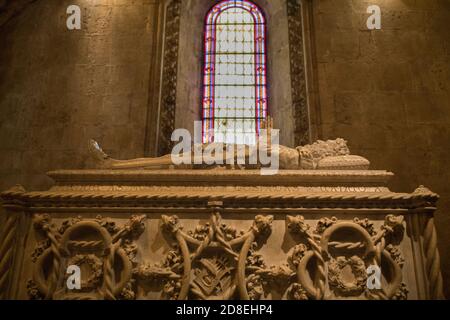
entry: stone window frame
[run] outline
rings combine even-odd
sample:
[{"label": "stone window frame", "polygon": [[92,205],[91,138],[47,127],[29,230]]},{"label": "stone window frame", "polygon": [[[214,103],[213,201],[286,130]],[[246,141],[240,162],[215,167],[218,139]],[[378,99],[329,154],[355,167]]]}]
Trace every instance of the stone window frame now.
[{"label": "stone window frame", "polygon": [[[170,153],[172,148],[171,135],[174,129],[187,126],[179,126],[180,116],[177,120],[177,111],[180,107],[179,97],[180,91],[184,91],[179,82],[180,67],[180,28],[183,6],[192,2],[183,0],[157,0],[154,17],[155,25],[153,37],[153,51],[150,69],[147,126],[145,144],[145,156],[155,156]],[[290,146],[304,145],[320,138],[320,104],[317,85],[317,64],[315,54],[314,24],[312,10],[313,0],[279,0],[285,2],[288,29],[289,65],[289,91],[290,107],[286,110],[284,106],[279,106],[279,110],[269,110],[275,121],[275,128],[280,127],[281,118],[277,123],[277,112],[285,112],[284,117],[293,117],[293,127],[284,135],[281,131],[281,143]],[[202,1],[202,8],[197,8],[203,15],[200,22],[203,27],[204,17],[211,6],[221,0],[215,0],[210,2]],[[198,91],[197,104],[191,107],[198,109],[198,114],[193,114],[194,120],[200,120],[201,100],[201,86]],[[269,0],[253,0],[266,14],[270,14],[267,9]],[[273,92],[273,71],[269,70],[269,95]],[[270,24],[270,17],[268,17],[268,42],[272,38]],[[198,77],[201,78],[201,69],[202,59],[198,59]],[[269,57],[268,66],[271,67],[270,46],[268,52]],[[278,88],[285,83],[277,83]],[[273,101],[269,101],[270,106],[274,105]],[[201,57],[203,48],[199,52]],[[192,131],[192,126],[187,128]]]}]

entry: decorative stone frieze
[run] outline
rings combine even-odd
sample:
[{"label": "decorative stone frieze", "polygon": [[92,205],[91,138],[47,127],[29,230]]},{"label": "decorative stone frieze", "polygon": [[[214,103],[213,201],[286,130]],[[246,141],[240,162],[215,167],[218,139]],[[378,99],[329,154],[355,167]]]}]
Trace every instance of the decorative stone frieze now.
[{"label": "decorative stone frieze", "polygon": [[[16,299],[260,299],[436,299],[442,297],[442,285],[433,219],[437,195],[422,186],[412,193],[397,193],[390,191],[386,184],[393,173],[378,170],[282,170],[275,176],[262,176],[258,170],[70,170],[49,172],[56,184],[47,191],[27,192],[18,186],[1,194],[7,221],[1,228],[2,249],[1,267],[10,269],[0,286],[2,297]],[[67,269],[71,264],[81,268],[81,289],[72,290],[67,287]],[[375,268],[380,268],[380,288],[369,286]],[[10,239],[25,239],[22,243]]]}]

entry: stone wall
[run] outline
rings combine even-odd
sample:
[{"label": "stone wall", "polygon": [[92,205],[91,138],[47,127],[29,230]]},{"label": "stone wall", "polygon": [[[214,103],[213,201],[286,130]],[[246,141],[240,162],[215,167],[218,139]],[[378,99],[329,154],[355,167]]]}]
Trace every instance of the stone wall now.
[{"label": "stone wall", "polygon": [[[360,154],[371,160],[372,168],[392,170],[396,175],[391,184],[393,190],[411,191],[422,183],[441,196],[438,215],[436,219],[442,259],[442,268],[448,296],[450,283],[450,235],[448,231],[450,224],[450,172],[446,169],[450,156],[450,93],[449,89],[450,69],[449,57],[450,49],[448,20],[450,22],[450,1],[428,0],[369,0],[319,0],[314,2],[314,18],[322,126],[320,135],[324,138],[343,137],[349,140],[350,148],[353,153]],[[382,11],[382,30],[368,31],[366,27],[367,14],[366,10],[369,4],[378,4]]]},{"label": "stone wall", "polygon": [[[143,0],[89,1],[85,0],[71,1],[48,0],[34,2],[0,28],[0,162],[1,190],[20,182],[29,189],[44,188],[51,182],[44,173],[52,168],[73,168],[89,166],[86,144],[89,138],[98,139],[107,151],[122,159],[143,155],[147,107],[149,68],[151,57],[152,31],[153,1]],[[66,8],[73,3],[79,4],[82,10],[82,30],[68,31],[66,27]]]},{"label": "stone wall", "polygon": [[[150,63],[154,60],[154,25],[152,20],[158,7],[157,0],[83,0],[69,1],[47,0],[33,2],[0,27],[0,186],[2,190],[19,183],[32,190],[45,188],[52,182],[43,174],[50,169],[90,167],[85,145],[90,137],[99,140],[107,152],[118,158],[129,158],[144,155],[148,97],[156,93],[149,92]],[[447,294],[450,294],[450,236],[446,231],[450,226],[450,217],[446,214],[450,208],[450,174],[445,168],[450,157],[449,60],[448,22],[450,18],[450,2],[445,0],[313,0],[313,13],[320,109],[319,138],[332,138],[341,136],[349,140],[351,151],[371,159],[373,168],[393,170],[396,174],[392,186],[394,190],[411,191],[422,183],[442,196],[437,222]],[[83,25],[81,31],[68,31],[65,26],[67,5],[76,3],[82,7]],[[371,4],[379,4],[382,10],[382,31],[368,31],[364,25],[367,18],[366,7]],[[274,34],[269,34],[270,41],[281,41]],[[180,43],[189,44],[187,32]],[[281,45],[277,54],[282,54],[286,47]],[[286,58],[284,68],[290,63]],[[286,123],[293,120],[286,116]]]}]

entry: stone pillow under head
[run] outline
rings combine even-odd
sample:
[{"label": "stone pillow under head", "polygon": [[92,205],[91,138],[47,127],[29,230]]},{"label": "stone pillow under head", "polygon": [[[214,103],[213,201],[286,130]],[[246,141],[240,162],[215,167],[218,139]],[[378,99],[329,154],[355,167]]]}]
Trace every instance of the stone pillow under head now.
[{"label": "stone pillow under head", "polygon": [[369,169],[370,163],[368,160],[360,156],[354,155],[344,155],[342,156],[333,156],[327,157],[319,161],[317,165],[316,169],[323,170],[365,170]]}]

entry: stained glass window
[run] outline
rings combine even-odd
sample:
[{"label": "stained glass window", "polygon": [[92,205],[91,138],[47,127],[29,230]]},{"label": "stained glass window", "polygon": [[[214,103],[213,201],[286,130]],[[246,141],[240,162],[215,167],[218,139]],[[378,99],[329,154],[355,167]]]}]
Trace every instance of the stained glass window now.
[{"label": "stained glass window", "polygon": [[240,0],[225,0],[218,3],[208,12],[205,23],[204,44],[203,99],[202,115],[203,127],[203,143],[218,142],[244,144],[254,144],[261,128],[261,123],[267,116],[266,50],[266,21],[262,12],[252,1]]}]

